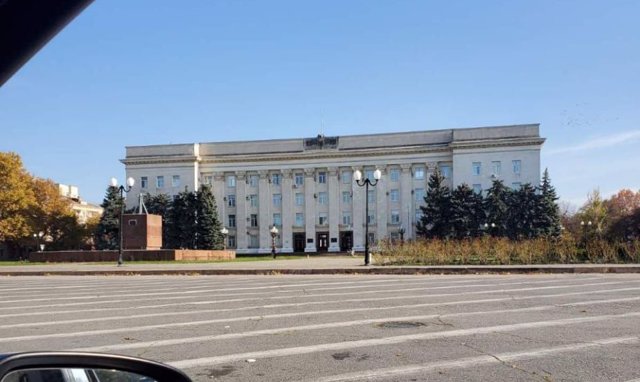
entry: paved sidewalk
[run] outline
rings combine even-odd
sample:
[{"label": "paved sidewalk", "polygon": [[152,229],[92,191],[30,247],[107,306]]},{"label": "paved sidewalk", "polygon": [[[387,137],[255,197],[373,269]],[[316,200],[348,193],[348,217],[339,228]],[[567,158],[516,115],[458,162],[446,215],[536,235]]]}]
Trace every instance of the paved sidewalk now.
[{"label": "paved sidewalk", "polygon": [[155,264],[128,262],[119,268],[116,264],[75,263],[59,263],[35,265],[0,266],[0,276],[43,275],[167,275],[173,274],[232,275],[244,274],[249,275],[282,274],[440,274],[511,273],[640,273],[640,264],[587,264],[567,265],[563,264],[545,265],[512,265],[482,266],[478,265],[428,266],[364,266],[362,256],[312,256],[308,258],[296,259],[283,259],[255,261],[207,263],[159,263]]}]

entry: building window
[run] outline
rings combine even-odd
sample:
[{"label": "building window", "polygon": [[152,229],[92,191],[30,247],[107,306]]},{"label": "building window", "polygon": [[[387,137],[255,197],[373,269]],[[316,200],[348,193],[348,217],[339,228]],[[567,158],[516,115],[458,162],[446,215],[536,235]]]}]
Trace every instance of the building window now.
[{"label": "building window", "polygon": [[258,215],[256,214],[251,214],[250,217],[250,226],[253,227],[258,227]]},{"label": "building window", "polygon": [[512,185],[512,189],[517,190],[519,190],[521,187],[521,182],[513,182]]},{"label": "building window", "polygon": [[352,172],[347,170],[341,172],[341,179],[343,184],[347,184],[351,183],[352,179]]},{"label": "building window", "polygon": [[352,195],[351,191],[343,191],[342,194],[342,200],[343,204],[351,204],[352,202]]},{"label": "building window", "polygon": [[249,247],[252,248],[258,248],[259,246],[259,237],[256,235],[250,235],[249,238]]},{"label": "building window", "polygon": [[345,225],[351,225],[352,223],[352,217],[351,212],[343,212],[342,215],[342,224]]},{"label": "building window", "polygon": [[253,207],[258,207],[258,195],[254,194],[253,194],[251,195],[250,196],[250,206]]},{"label": "building window", "polygon": [[324,205],[328,204],[328,193],[326,192],[319,192],[318,194],[318,198],[319,204]]},{"label": "building window", "polygon": [[425,171],[424,167],[418,167],[414,169],[414,177],[415,179],[420,180],[424,179],[424,175]]},{"label": "building window", "polygon": [[367,195],[369,206],[375,205],[376,197],[376,191],[374,190],[369,190]]},{"label": "building window", "polygon": [[305,226],[304,225],[304,214],[302,213],[296,213],[295,218],[295,225],[299,227]]},{"label": "building window", "polygon": [[227,186],[230,187],[236,187],[236,179],[235,175],[230,175],[228,176],[227,177]]},{"label": "building window", "polygon": [[398,182],[400,179],[400,169],[396,168],[394,168],[390,170],[390,181],[393,182]]},{"label": "building window", "polygon": [[163,188],[164,186],[164,176],[157,176],[156,179],[156,187],[159,188]]},{"label": "building window", "polygon": [[172,187],[179,187],[180,185],[180,176],[178,175],[173,175],[172,178]]},{"label": "building window", "polygon": [[327,178],[326,173],[327,172],[319,172],[318,175],[318,183],[326,183]]},{"label": "building window", "polygon": [[302,186],[304,183],[304,174],[302,173],[296,173],[295,176],[295,185],[298,186]]},{"label": "building window", "polygon": [[227,198],[228,206],[231,207],[236,207],[236,195],[228,195]]},{"label": "building window", "polygon": [[298,206],[303,206],[304,204],[304,194],[302,193],[296,193],[295,196],[295,204]]},{"label": "building window", "polygon": [[328,218],[326,213],[320,213],[318,216],[318,224],[322,226],[327,225],[328,223]]},{"label": "building window", "polygon": [[369,213],[367,217],[367,223],[370,224],[375,224],[375,212],[369,211]]},{"label": "building window", "polygon": [[415,222],[416,224],[420,222],[422,218],[422,216],[423,216],[421,211],[419,209],[417,212],[416,210],[415,217]]},{"label": "building window", "polygon": [[392,202],[399,202],[399,190],[397,189],[392,189],[389,194],[391,203]]},{"label": "building window", "polygon": [[400,212],[397,210],[392,210],[391,213],[391,223],[394,224],[399,224],[400,222]]},{"label": "building window", "polygon": [[477,194],[481,194],[482,192],[482,188],[481,184],[473,184],[473,191]]},{"label": "building window", "polygon": [[473,162],[472,165],[472,174],[477,176],[481,175],[481,162]]},{"label": "building window", "polygon": [[280,213],[274,213],[273,216],[273,225],[278,226],[282,226],[282,218]]},{"label": "building window", "polygon": [[374,181],[374,171],[376,170],[369,169],[367,170],[365,170],[365,174],[364,179],[368,179],[372,181]]},{"label": "building window", "polygon": [[205,177],[204,175],[204,184],[211,185],[212,185],[213,179],[214,178],[210,175],[206,175]]},{"label": "building window", "polygon": [[227,241],[228,239],[228,243],[227,247],[230,248],[236,248],[237,244],[236,243],[236,236],[232,235],[229,235]]},{"label": "building window", "polygon": [[492,175],[499,177],[501,174],[501,162],[499,161],[492,161]]},{"label": "building window", "polygon": [[425,189],[423,188],[418,188],[414,190],[414,194],[415,200],[417,204],[420,204],[424,202],[425,193]]},{"label": "building window", "polygon": [[141,182],[140,180],[141,186],[141,188],[146,189],[148,185],[148,178],[146,177],[141,177]]},{"label": "building window", "polygon": [[440,167],[440,171],[442,175],[445,179],[447,179],[451,178],[451,167],[448,165],[444,165]]},{"label": "building window", "polygon": [[228,225],[231,229],[232,228],[236,227],[236,215],[232,214],[228,215]]},{"label": "building window", "polygon": [[370,232],[369,231],[368,236],[369,245],[375,245],[376,241],[375,240],[375,233]]},{"label": "building window", "polygon": [[275,173],[271,175],[271,183],[275,185],[280,185],[281,183],[281,174],[280,174]]},{"label": "building window", "polygon": [[259,183],[259,176],[254,174],[249,176],[249,183],[250,187],[258,187]]},{"label": "building window", "polygon": [[521,160],[514,160],[512,161],[513,169],[513,173],[517,175],[520,175],[521,171]]},{"label": "building window", "polygon": [[281,206],[282,202],[282,194],[274,194],[272,195],[273,205],[276,206]]}]

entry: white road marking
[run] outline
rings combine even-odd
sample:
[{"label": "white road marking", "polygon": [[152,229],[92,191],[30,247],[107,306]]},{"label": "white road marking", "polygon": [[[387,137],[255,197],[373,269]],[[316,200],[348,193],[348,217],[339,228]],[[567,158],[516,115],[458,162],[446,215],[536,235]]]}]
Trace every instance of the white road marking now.
[{"label": "white road marking", "polygon": [[[629,337],[618,337],[608,338],[587,342],[544,348],[540,348],[516,352],[502,353],[496,354],[492,356],[488,355],[450,360],[440,361],[422,364],[387,368],[365,371],[348,373],[321,378],[314,378],[313,381],[318,382],[335,382],[365,380],[384,380],[403,375],[432,372],[444,369],[452,369],[463,368],[508,362],[546,357],[552,355],[569,352],[573,352],[605,346],[628,344],[636,344],[640,341],[639,337],[631,336]],[[639,379],[626,382],[635,382],[640,381]]]}]

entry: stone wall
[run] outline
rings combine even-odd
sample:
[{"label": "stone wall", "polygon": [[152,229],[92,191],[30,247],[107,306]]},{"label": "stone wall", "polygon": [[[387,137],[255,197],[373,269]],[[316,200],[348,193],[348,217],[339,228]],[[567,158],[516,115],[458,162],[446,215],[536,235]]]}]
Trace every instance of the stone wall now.
[{"label": "stone wall", "polygon": [[[231,260],[235,259],[235,251],[209,250],[175,250],[164,249],[160,250],[124,250],[123,255],[124,261],[202,261]],[[29,262],[116,262],[118,259],[118,251],[106,251],[57,251],[31,252],[29,255]]]}]

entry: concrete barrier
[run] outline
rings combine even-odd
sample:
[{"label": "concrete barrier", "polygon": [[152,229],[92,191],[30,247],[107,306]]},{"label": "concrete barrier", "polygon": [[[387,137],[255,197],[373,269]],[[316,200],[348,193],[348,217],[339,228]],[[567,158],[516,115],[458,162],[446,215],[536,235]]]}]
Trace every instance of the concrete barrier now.
[{"label": "concrete barrier", "polygon": [[[161,249],[159,250],[127,250],[123,251],[123,257],[124,261],[208,261],[231,260],[235,259],[235,251],[225,250],[189,250]],[[108,250],[96,250],[94,251],[57,251],[31,252],[29,255],[29,262],[116,262],[119,256],[118,251]]]}]

